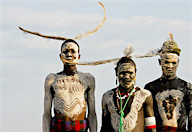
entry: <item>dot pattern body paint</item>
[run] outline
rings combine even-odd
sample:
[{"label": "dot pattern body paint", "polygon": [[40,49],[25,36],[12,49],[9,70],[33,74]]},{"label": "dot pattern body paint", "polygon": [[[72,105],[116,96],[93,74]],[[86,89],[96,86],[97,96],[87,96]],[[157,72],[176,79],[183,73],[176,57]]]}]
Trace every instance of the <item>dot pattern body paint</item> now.
[{"label": "dot pattern body paint", "polygon": [[49,82],[53,89],[54,93],[53,97],[54,109],[57,112],[62,114],[62,115],[72,119],[72,120],[76,120],[79,114],[86,112],[87,100],[87,95],[86,91],[90,84],[94,84],[93,76],[90,74],[88,73],[78,72],[72,76],[62,75],[54,74],[50,74],[47,78],[46,80]]},{"label": "dot pattern body paint", "polygon": [[54,104],[54,109],[58,111],[64,115],[75,120],[76,120],[77,115],[78,115],[86,110],[86,104],[84,95],[85,93],[85,84],[81,78],[79,79],[77,74],[73,75],[75,76],[57,76],[57,77],[53,85],[54,91],[55,91]]}]

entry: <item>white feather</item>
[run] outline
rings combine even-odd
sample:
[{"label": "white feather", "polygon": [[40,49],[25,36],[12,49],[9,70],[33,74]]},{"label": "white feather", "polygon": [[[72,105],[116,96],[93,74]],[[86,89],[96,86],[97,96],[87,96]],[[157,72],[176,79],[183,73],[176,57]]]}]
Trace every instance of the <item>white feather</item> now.
[{"label": "white feather", "polygon": [[124,50],[124,55],[127,57],[131,57],[132,52],[133,54],[134,49],[132,45],[127,45],[127,46]]}]

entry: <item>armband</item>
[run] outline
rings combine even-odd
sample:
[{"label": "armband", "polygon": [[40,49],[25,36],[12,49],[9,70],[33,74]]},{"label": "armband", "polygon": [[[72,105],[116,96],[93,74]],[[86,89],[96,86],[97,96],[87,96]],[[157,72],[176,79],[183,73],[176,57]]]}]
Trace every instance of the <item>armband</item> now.
[{"label": "armband", "polygon": [[156,122],[155,117],[149,117],[145,118],[145,125],[146,129],[151,129],[156,128]]}]

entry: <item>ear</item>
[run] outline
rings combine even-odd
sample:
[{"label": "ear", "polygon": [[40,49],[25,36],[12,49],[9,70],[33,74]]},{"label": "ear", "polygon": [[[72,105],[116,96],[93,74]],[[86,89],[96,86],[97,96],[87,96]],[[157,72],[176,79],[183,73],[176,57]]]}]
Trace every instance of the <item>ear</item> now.
[{"label": "ear", "polygon": [[61,60],[61,52],[59,55],[59,56]]},{"label": "ear", "polygon": [[79,53],[78,59],[80,59],[81,55]]},{"label": "ear", "polygon": [[161,59],[158,59],[159,65],[161,65]]}]

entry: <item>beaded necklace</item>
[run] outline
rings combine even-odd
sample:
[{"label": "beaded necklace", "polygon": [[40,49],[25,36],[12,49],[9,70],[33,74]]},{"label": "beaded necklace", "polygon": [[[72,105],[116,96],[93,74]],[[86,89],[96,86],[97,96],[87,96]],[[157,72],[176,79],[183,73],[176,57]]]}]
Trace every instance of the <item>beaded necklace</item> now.
[{"label": "beaded necklace", "polygon": [[[116,96],[118,99],[118,101],[121,97],[121,99],[125,99],[125,98],[130,96],[130,93],[128,92],[124,94],[119,92],[118,87],[116,90]],[[135,90],[133,92],[137,91],[136,90],[136,88],[132,88]],[[121,96],[119,96],[120,94]],[[122,96],[122,95],[123,95],[124,96]]]},{"label": "beaded necklace", "polygon": [[[132,92],[128,93],[130,92],[126,93],[127,94],[122,97],[121,98],[121,94],[119,88],[119,86],[116,91],[117,98],[120,99],[120,119],[119,128],[119,132],[123,132],[123,124],[124,110],[130,98],[134,91],[135,93],[136,89],[135,87],[130,91]],[[122,99],[126,99],[124,98],[128,97],[125,104],[124,103],[124,108],[122,105]]]}]

